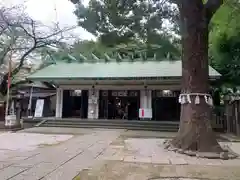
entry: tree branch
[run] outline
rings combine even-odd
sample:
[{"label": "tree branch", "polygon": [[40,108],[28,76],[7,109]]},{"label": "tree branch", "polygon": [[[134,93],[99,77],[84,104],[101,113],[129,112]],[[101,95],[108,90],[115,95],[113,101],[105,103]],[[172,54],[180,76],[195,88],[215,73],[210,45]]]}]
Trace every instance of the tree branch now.
[{"label": "tree branch", "polygon": [[[11,9],[14,11],[9,11],[8,9],[0,7],[0,36],[2,37],[0,43],[0,65],[5,63],[4,61],[9,53],[13,54],[14,52],[14,57],[20,61],[15,68],[11,70],[11,76],[15,76],[21,69],[25,61],[29,56],[35,52],[41,51],[41,48],[47,47],[47,46],[55,44],[55,45],[60,44],[64,37],[63,33],[70,31],[76,28],[78,26],[74,26],[65,28],[59,28],[57,24],[57,28],[43,29],[44,25],[35,21],[28,16],[22,13],[18,13],[20,10],[14,7]],[[4,95],[6,92],[7,86],[8,72],[3,75],[2,81],[0,83],[0,93]],[[51,32],[50,33],[46,33],[47,30]],[[36,29],[39,27],[40,29]]]},{"label": "tree branch", "polygon": [[208,0],[206,4],[205,5],[206,13],[206,17],[208,24],[210,24],[208,23],[212,20],[211,19],[213,16],[223,3],[223,0]]},{"label": "tree branch", "polygon": [[11,76],[13,76],[18,73],[22,66],[23,66],[25,58],[32,52],[36,49],[36,44],[34,44],[34,46],[24,53],[22,57],[20,58],[20,62],[18,66],[19,67],[17,67],[12,71]]}]

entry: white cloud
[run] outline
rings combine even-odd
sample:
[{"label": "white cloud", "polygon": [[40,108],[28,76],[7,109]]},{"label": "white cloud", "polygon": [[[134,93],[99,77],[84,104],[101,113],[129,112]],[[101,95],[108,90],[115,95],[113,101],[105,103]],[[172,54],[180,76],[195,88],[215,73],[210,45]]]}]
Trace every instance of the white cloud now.
[{"label": "white cloud", "polygon": [[[8,6],[20,4],[24,4],[26,7],[26,12],[34,19],[40,21],[44,24],[50,26],[57,22],[58,22],[60,27],[62,28],[67,27],[71,27],[77,25],[77,17],[73,14],[74,8],[75,6],[68,0],[0,0],[2,4]],[[85,30],[80,27],[77,27],[72,33],[76,36],[77,36],[81,39],[96,39],[93,35],[89,33]],[[86,4],[89,0],[84,0]]]}]

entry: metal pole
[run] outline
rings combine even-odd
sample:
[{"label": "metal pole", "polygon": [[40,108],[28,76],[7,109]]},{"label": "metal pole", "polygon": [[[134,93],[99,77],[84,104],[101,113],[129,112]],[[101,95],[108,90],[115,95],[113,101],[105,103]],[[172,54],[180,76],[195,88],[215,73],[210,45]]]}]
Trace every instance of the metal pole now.
[{"label": "metal pole", "polygon": [[6,103],[5,116],[5,125],[8,125],[7,118],[6,118],[8,115],[9,106],[8,108],[9,105],[9,88],[7,88],[7,94]]},{"label": "metal pole", "polygon": [[9,123],[7,118],[6,117],[8,116],[9,104],[10,90],[10,86],[11,80],[10,82],[11,78],[11,69],[12,71],[11,65],[12,65],[11,63],[12,53],[10,53],[9,61],[8,74],[7,90],[7,96],[6,103],[5,118],[5,125],[8,125]]},{"label": "metal pole", "polygon": [[32,108],[31,110],[32,104],[32,97],[33,91],[33,87],[32,85],[30,92],[30,94],[28,106],[28,116],[29,116],[33,115],[31,113]]}]

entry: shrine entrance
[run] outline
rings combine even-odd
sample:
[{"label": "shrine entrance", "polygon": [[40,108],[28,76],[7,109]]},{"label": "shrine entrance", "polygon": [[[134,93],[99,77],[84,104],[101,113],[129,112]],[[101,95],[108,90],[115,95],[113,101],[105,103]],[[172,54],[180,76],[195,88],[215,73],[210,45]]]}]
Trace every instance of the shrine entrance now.
[{"label": "shrine entrance", "polygon": [[158,91],[156,90],[152,92],[152,103],[153,113],[153,117],[152,119],[156,121],[179,121],[180,117],[180,109],[181,107],[178,101],[178,97],[180,93],[180,91],[172,91],[168,90]]},{"label": "shrine entrance", "polygon": [[118,119],[133,120],[137,120],[138,118],[138,112],[140,105],[140,91],[136,90],[131,90],[127,91],[125,90],[121,91],[117,90],[112,90],[107,91],[100,91],[99,108],[99,118],[104,119]]},{"label": "shrine entrance", "polygon": [[64,90],[63,93],[63,106],[62,117],[65,118],[79,118],[86,119],[88,115],[88,91],[84,90]]}]

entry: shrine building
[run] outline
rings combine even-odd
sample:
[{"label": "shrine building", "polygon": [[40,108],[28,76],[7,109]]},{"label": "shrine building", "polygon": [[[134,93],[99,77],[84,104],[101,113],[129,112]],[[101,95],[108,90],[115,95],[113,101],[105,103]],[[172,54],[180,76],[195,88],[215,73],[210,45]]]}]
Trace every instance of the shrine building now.
[{"label": "shrine building", "polygon": [[[68,63],[62,62],[58,62],[36,72],[27,78],[32,81],[39,81],[53,83],[56,87],[56,103],[55,118],[104,119],[116,119],[141,120],[139,109],[146,109],[148,112],[146,119],[160,121],[179,121],[180,115],[180,105],[178,102],[178,97],[180,93],[181,85],[182,68],[181,61],[173,61],[165,60],[163,61],[137,61],[129,62],[125,61],[117,62],[84,62],[80,63],[76,62]],[[209,65],[209,81],[213,81],[222,76]]]}]

